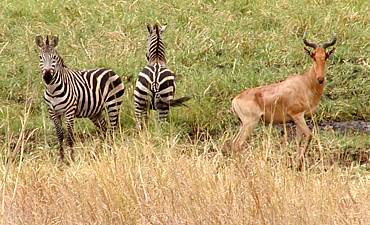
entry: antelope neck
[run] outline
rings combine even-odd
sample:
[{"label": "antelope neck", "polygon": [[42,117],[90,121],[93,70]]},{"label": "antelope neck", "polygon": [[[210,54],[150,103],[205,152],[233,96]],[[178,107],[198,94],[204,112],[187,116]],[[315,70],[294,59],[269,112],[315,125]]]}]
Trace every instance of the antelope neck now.
[{"label": "antelope neck", "polygon": [[[321,84],[320,85],[318,80],[315,68],[316,64],[313,64],[309,70],[306,75],[308,79],[308,83],[310,87],[311,90],[317,95],[322,95],[324,86],[325,86],[325,81]],[[325,80],[325,75],[324,78]]]}]

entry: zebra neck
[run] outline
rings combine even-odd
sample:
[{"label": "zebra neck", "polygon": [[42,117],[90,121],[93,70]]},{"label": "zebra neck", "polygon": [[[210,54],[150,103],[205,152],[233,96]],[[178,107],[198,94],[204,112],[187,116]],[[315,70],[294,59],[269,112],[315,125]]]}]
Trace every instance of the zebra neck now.
[{"label": "zebra neck", "polygon": [[63,89],[64,84],[60,79],[56,77],[57,78],[53,78],[53,81],[49,84],[45,84],[45,89],[46,89],[45,91],[51,95],[53,95],[55,93],[56,89]]},{"label": "zebra neck", "polygon": [[50,95],[53,95],[55,93],[56,89],[61,90],[65,89],[64,88],[67,84],[66,82],[68,78],[70,72],[68,68],[64,67],[61,67],[57,68],[53,76],[52,80],[49,84],[45,84],[46,90]]}]

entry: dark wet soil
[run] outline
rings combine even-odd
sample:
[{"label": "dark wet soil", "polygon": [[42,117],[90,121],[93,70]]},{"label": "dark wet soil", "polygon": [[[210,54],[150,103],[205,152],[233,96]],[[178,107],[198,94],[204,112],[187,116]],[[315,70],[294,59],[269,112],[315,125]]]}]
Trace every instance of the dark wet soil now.
[{"label": "dark wet soil", "polygon": [[[331,164],[338,163],[343,166],[347,167],[351,166],[355,161],[361,165],[367,165],[368,170],[370,171],[370,150],[367,145],[363,148],[358,148],[347,146],[341,151],[337,152],[328,159],[330,165]],[[324,121],[317,124],[317,126],[320,130],[329,131],[333,131],[338,133],[347,134],[370,134],[370,121],[341,121],[343,122],[335,121]],[[288,133],[295,133],[295,127],[294,123],[288,123],[287,126]],[[312,129],[313,125],[312,121],[307,121],[307,125]]]},{"label": "dark wet soil", "polygon": [[354,132],[366,133],[370,133],[370,122],[364,121],[345,121],[341,122],[331,121],[326,121],[318,124],[319,127],[324,130],[333,130],[340,133],[345,133],[349,131]]},{"label": "dark wet soil", "polygon": [[[331,130],[340,133],[370,133],[370,121],[363,121],[357,120],[359,121],[340,121],[342,122],[336,121],[324,121],[317,124],[318,128],[321,130]],[[311,121],[307,121],[307,124],[311,130],[314,125]],[[288,123],[286,128],[292,128],[295,126],[294,123]]]}]

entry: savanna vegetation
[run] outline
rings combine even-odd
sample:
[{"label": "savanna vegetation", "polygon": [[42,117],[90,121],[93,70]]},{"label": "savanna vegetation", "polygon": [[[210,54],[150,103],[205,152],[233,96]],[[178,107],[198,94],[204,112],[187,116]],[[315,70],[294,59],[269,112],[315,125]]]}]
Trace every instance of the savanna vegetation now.
[{"label": "savanna vegetation", "polygon": [[[370,134],[358,131],[339,132],[316,125],[329,121],[370,121],[370,6],[368,1],[340,0],[336,1],[316,0],[273,0],[197,1],[193,0],[135,1],[70,1],[2,0],[0,10],[0,126],[1,224],[10,224],[367,224],[370,220],[370,167],[369,162]],[[68,66],[74,68],[109,67],[122,76],[126,89],[124,102],[121,108],[120,128],[112,138],[101,139],[90,121],[78,118],[75,124],[76,142],[75,146],[76,160],[67,164],[58,162],[58,143],[43,100],[43,82],[38,66],[38,50],[33,39],[38,35],[58,35],[60,40],[58,50]],[[237,131],[239,123],[230,110],[231,99],[243,89],[279,81],[291,74],[303,72],[311,66],[311,59],[304,53],[302,37],[306,30],[310,41],[328,41],[334,32],[337,36],[336,52],[327,63],[327,85],[317,112],[309,121],[313,126],[314,136],[306,156],[306,169],[301,172],[294,169],[297,146],[294,135],[286,134],[281,126],[258,126],[243,153],[236,155],[228,153],[228,142]],[[177,96],[192,96],[186,107],[175,108],[171,112],[169,123],[161,125],[156,123],[153,115],[148,131],[139,134],[135,131],[133,112],[133,89],[138,73],[146,63],[146,23],[168,23],[164,36],[167,51],[168,67],[177,74]]]}]

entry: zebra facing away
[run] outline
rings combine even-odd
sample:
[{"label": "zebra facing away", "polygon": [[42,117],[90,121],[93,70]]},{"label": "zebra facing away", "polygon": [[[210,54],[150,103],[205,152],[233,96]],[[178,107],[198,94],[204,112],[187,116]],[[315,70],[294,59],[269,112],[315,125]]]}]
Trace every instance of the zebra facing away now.
[{"label": "zebra facing away", "polygon": [[142,129],[143,123],[147,121],[147,114],[150,109],[157,110],[158,112],[158,119],[161,121],[167,119],[168,113],[171,106],[178,106],[183,105],[184,102],[190,99],[190,97],[183,97],[178,99],[174,99],[175,90],[176,86],[175,81],[175,74],[170,70],[166,66],[165,48],[162,39],[162,34],[165,30],[166,26],[160,26],[156,24],[153,26],[147,25],[148,32],[147,45],[147,51],[146,55],[148,63],[139,74],[134,92],[135,115],[138,129]]},{"label": "zebra facing away", "polygon": [[71,147],[71,157],[73,160],[73,122],[75,117],[80,117],[89,118],[104,134],[107,130],[107,124],[103,114],[105,109],[108,114],[110,123],[112,128],[117,127],[119,112],[124,92],[124,86],[120,77],[111,70],[102,68],[81,71],[68,68],[64,63],[63,59],[57,52],[55,48],[58,43],[58,37],[54,36],[49,40],[49,36],[46,36],[46,41],[44,42],[42,36],[36,36],[35,41],[40,50],[40,58],[39,65],[41,69],[45,87],[44,98],[48,106],[48,113],[55,126],[60,148],[60,159],[64,159],[63,141],[64,137],[64,133],[62,125],[62,116],[64,116],[67,127],[67,145]]}]

